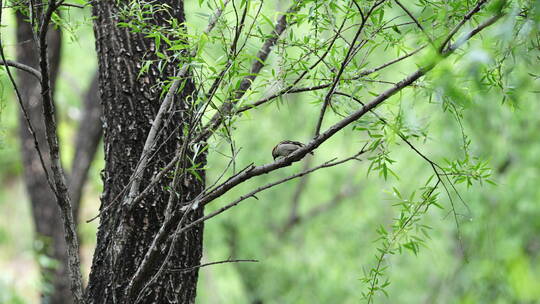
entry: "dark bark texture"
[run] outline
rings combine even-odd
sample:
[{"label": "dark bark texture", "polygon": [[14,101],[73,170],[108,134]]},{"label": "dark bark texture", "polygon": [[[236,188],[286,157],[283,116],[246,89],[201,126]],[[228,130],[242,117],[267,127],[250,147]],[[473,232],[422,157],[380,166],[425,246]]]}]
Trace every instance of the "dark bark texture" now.
[{"label": "dark bark texture", "polygon": [[[125,295],[127,286],[133,277],[164,220],[170,189],[171,177],[164,179],[129,210],[121,205],[128,192],[129,181],[140,158],[147,135],[162,100],[160,96],[164,81],[175,75],[181,62],[175,61],[166,62],[161,72],[156,64],[151,66],[148,73],[138,76],[144,60],[156,59],[153,40],[132,32],[128,28],[118,26],[120,8],[129,1],[96,1],[93,8],[94,26],[99,63],[99,85],[103,107],[105,163],[105,168],[102,173],[104,188],[101,198],[101,214],[96,246],[86,297],[86,303],[134,303],[135,299],[127,299]],[[160,258],[154,260],[133,289],[133,293],[139,296],[139,303],[194,303],[198,272],[175,273],[164,271],[152,283],[148,283],[165,260],[165,255],[170,254],[166,268],[186,268],[199,265],[202,254],[202,239],[203,227],[201,225],[180,236],[174,248],[170,248],[171,238],[159,247]],[[182,146],[181,133],[182,127],[192,114],[188,105],[195,86],[187,79],[180,92],[175,97],[173,110],[165,118],[156,146],[151,153],[152,157],[144,173],[140,189],[144,189],[148,184],[150,177],[159,172]],[[194,198],[204,187],[204,172],[200,171],[201,180],[190,174],[183,175],[174,188],[175,193],[174,208]],[[170,18],[176,18],[179,23],[184,22],[183,1],[175,0],[153,2],[167,5],[167,11],[155,11],[147,22],[166,27]],[[203,215],[201,210],[190,214],[188,222]],[[165,48],[162,42],[161,53],[170,54]],[[196,161],[204,163],[204,155]],[[192,157],[192,153],[188,152],[186,157]]]}]

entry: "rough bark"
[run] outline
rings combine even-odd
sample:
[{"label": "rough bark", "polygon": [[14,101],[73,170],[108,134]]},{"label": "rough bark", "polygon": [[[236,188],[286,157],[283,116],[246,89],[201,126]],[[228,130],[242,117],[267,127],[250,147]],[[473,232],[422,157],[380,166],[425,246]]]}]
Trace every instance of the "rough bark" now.
[{"label": "rough bark", "polygon": [[[93,4],[94,27],[99,63],[99,85],[103,107],[105,166],[102,175],[104,189],[101,199],[101,213],[95,252],[86,297],[86,303],[134,303],[125,297],[126,287],[133,277],[163,222],[170,193],[168,189],[171,179],[164,179],[131,208],[123,208],[122,202],[126,195],[130,180],[140,158],[147,135],[161,103],[162,82],[175,74],[180,62],[169,61],[161,71],[154,64],[146,74],[137,77],[144,60],[158,59],[153,53],[156,47],[151,40],[118,26],[118,9],[125,1],[100,1]],[[187,79],[180,93],[175,96],[173,114],[167,114],[164,125],[159,134],[158,147],[151,152],[153,156],[144,172],[140,189],[144,189],[152,176],[159,172],[173,157],[175,152],[180,149],[182,125],[190,118],[187,98],[194,90],[193,84]],[[179,274],[165,271],[145,289],[141,295],[139,303],[194,303],[198,272],[194,271]],[[180,236],[166,267],[177,268],[187,268],[199,265],[202,252],[202,225]],[[174,190],[178,193],[174,200],[175,208],[199,194],[204,186],[204,172],[198,172],[203,181],[188,174],[183,176]],[[183,1],[169,0],[158,2],[169,6],[170,11],[155,13],[149,22],[162,26],[168,25],[166,18],[177,18],[180,24],[184,20]],[[154,261],[140,283],[133,287],[137,296],[164,261],[169,249],[170,237],[164,246],[160,246],[160,258]],[[203,215],[201,210],[190,215],[190,221]],[[204,155],[196,161],[204,163]],[[167,50],[162,46],[161,52],[167,54]]]}]

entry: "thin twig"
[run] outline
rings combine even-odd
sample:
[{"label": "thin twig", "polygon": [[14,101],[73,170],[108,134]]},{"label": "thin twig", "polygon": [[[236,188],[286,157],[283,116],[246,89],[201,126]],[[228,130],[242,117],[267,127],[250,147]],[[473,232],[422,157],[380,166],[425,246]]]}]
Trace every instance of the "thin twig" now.
[{"label": "thin twig", "polygon": [[224,102],[215,115],[210,120],[199,135],[193,140],[196,142],[207,139],[212,133],[224,120],[231,111],[236,103],[240,100],[251,87],[254,81],[258,75],[271,51],[278,39],[288,26],[287,16],[299,10],[301,5],[296,1],[285,13],[280,16],[274,28],[272,33],[259,50],[252,64],[248,75],[243,78],[237,90],[233,92],[234,96],[230,96],[228,100]]},{"label": "thin twig", "polygon": [[[288,232],[295,226],[299,224],[307,219],[313,218],[337,206],[342,203],[344,199],[354,194],[359,191],[359,187],[353,187],[353,181],[346,185],[328,201],[311,208],[303,214],[299,214],[295,212],[293,217],[293,212],[290,213],[290,215],[282,226],[277,232],[279,236],[283,236]],[[305,180],[305,177],[302,179]]]},{"label": "thin twig", "polygon": [[322,105],[317,123],[315,129],[315,136],[319,136],[320,132],[327,107],[331,104],[332,97],[342,75],[352,56],[356,43],[360,36],[363,31],[366,24],[367,20],[375,9],[384,2],[384,0],[374,3],[368,12],[364,15],[356,0],[352,0],[359,12],[362,18],[361,23],[349,47],[341,65],[324,99],[323,105]]},{"label": "thin twig", "polygon": [[7,67],[7,66],[11,66],[23,71],[27,72],[34,76],[35,77],[41,82],[41,73],[37,70],[28,65],[24,64],[11,60],[6,60],[2,57],[3,61],[0,64],[2,64]]},{"label": "thin twig", "polygon": [[352,160],[361,160],[357,157],[367,152],[367,150],[362,149],[361,151],[353,156],[337,161],[329,161],[310,169],[301,172],[287,177],[260,187],[246,194],[239,197],[239,198],[223,207],[209,214],[194,221],[183,227],[177,233],[181,234],[185,231],[198,224],[216,216],[233,207],[234,207],[244,200],[248,198],[252,197],[257,199],[256,194],[263,191],[296,178],[304,176],[320,169],[325,168],[336,166]]},{"label": "thin twig", "polygon": [[443,55],[449,55],[460,47],[465,43],[471,38],[479,33],[484,29],[488,27],[496,22],[505,15],[501,12],[500,11],[497,15],[493,16],[479,25],[475,28],[461,37],[453,44],[449,45],[449,46],[444,52],[443,50]]},{"label": "thin twig", "polygon": [[477,13],[485,3],[486,3],[491,0],[479,0],[474,8],[468,12],[460,22],[454,27],[441,44],[439,48],[439,52],[442,53],[446,45],[453,37],[466,22],[471,19],[473,15]]},{"label": "thin twig", "polygon": [[433,47],[434,43],[432,39],[421,24],[413,14],[398,0],[394,0],[398,6],[400,6],[405,12],[413,21],[424,34],[427,38],[429,42]]},{"label": "thin twig", "polygon": [[174,268],[168,269],[169,272],[180,272],[180,273],[193,271],[203,267],[205,267],[213,265],[229,263],[252,262],[259,262],[258,260],[252,259],[230,259],[226,260],[207,263],[187,268],[180,268],[182,269]]},{"label": "thin twig", "polygon": [[[327,83],[308,87],[294,88],[294,86],[286,88],[272,95],[259,100],[251,104],[241,107],[236,113],[240,113],[251,109],[257,107],[285,94],[290,94],[306,92],[311,91],[315,91],[327,88],[331,86],[332,82]],[[412,56],[420,51],[426,47],[421,45],[421,47],[409,53],[374,68],[362,71],[356,76],[351,78],[343,78],[340,80],[355,80],[359,79],[364,76],[366,76],[379,71],[387,67],[399,62]]]},{"label": "thin twig", "polygon": [[392,239],[387,243],[387,250],[382,250],[377,260],[377,264],[375,268],[372,272],[375,276],[371,279],[370,290],[368,294],[367,303],[372,303],[373,301],[374,291],[376,291],[376,286],[375,286],[378,282],[378,278],[381,274],[382,270],[381,270],[384,259],[394,245],[402,231],[406,229],[411,222],[419,213],[421,208],[426,205],[429,207],[429,200],[440,183],[440,179],[436,183],[429,191],[426,195],[424,200],[416,206],[409,217],[402,223],[397,231],[393,233]]},{"label": "thin twig", "polygon": [[[0,55],[2,59],[2,63],[6,66],[6,72],[11,83],[14,89],[21,111],[26,122],[27,127],[33,139],[33,143],[38,155],[41,167],[44,171],[46,178],[48,184],[52,191],[52,192],[56,194],[56,189],[52,180],[49,174],[48,169],[45,163],[42,151],[41,151],[35,130],[32,124],[25,106],[23,100],[16,82],[9,68],[8,60],[6,60],[3,48],[1,36],[1,31],[0,34]],[[2,18],[2,12],[1,8],[3,4],[3,0],[0,0],[0,25]],[[40,80],[41,76],[38,71]]]}]

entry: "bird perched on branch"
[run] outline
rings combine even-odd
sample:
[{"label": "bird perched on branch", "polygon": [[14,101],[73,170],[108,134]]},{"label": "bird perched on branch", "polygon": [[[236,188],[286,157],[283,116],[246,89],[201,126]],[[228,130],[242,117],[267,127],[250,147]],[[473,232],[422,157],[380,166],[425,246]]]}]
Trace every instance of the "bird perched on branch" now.
[{"label": "bird perched on branch", "polygon": [[[274,147],[272,151],[272,155],[274,159],[275,160],[281,157],[285,157],[289,155],[298,149],[303,147],[306,146],[302,143],[297,141],[284,140],[279,143]],[[308,153],[313,154],[313,151]]]}]

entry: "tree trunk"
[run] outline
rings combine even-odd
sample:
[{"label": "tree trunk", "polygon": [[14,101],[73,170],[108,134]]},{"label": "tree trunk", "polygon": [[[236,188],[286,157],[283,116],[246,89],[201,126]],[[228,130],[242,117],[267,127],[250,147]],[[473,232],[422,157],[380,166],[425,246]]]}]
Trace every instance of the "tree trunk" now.
[{"label": "tree trunk", "polygon": [[[130,180],[142,153],[145,141],[162,100],[160,96],[164,81],[175,75],[180,63],[176,61],[170,61],[159,71],[157,64],[150,67],[148,73],[138,76],[144,60],[159,59],[154,55],[155,47],[153,41],[118,25],[119,7],[129,1],[96,1],[93,8],[94,26],[100,73],[99,86],[103,105],[105,165],[102,175],[104,191],[101,197],[101,213],[95,252],[86,297],[86,303],[134,303],[134,299],[127,299],[125,295],[126,290],[164,220],[169,194],[170,177],[164,179],[146,195],[130,210],[122,206]],[[143,273],[142,281],[134,285],[134,294],[139,296],[139,303],[194,303],[198,271],[176,272],[163,271],[155,281],[149,282],[170,252],[166,268],[186,268],[199,265],[202,253],[202,235],[203,229],[202,225],[182,235],[173,249],[169,252],[171,237],[159,251],[160,258],[150,264],[149,270]],[[143,174],[140,189],[144,189],[152,176],[159,172],[181,147],[181,131],[191,114],[187,99],[194,91],[194,85],[187,79],[179,94],[175,95],[173,114],[168,114],[160,131],[157,146],[151,153],[152,158]],[[204,172],[198,172],[199,180],[193,175],[184,175],[179,184],[173,187],[175,208],[199,194],[204,187]],[[184,21],[183,0],[166,0],[158,3],[168,5],[168,12],[158,10],[148,22],[167,27],[167,18],[176,18],[179,24]],[[188,221],[202,216],[202,211],[192,213]],[[163,42],[159,52],[171,55],[166,49]],[[204,163],[204,156],[200,156],[196,162]]]},{"label": "tree trunk", "polygon": [[[44,247],[38,248],[40,254],[44,254],[59,262],[57,267],[52,267],[45,265],[41,265],[41,271],[45,285],[42,294],[42,302],[51,304],[72,303],[67,264],[67,252],[63,232],[63,227],[59,209],[55,197],[48,184],[45,174],[34,146],[34,140],[28,129],[26,122],[21,112],[19,120],[19,134],[23,164],[25,185],[31,202],[36,238]],[[28,73],[18,72],[18,85],[20,89],[22,100],[35,131],[38,142],[43,155],[46,166],[50,168],[50,162],[48,158],[48,148],[44,128],[41,100],[40,83],[35,77]],[[25,16],[17,11],[17,60],[22,63],[39,69],[39,62],[37,48],[33,38],[31,25],[25,21]],[[51,84],[53,89],[58,71],[60,55],[61,37],[60,30],[49,30],[49,51],[51,71]]]},{"label": "tree trunk", "polygon": [[[73,303],[67,266],[68,260],[63,226],[55,196],[51,190],[42,167],[34,144],[34,140],[28,128],[26,120],[21,111],[19,118],[19,134],[23,164],[25,186],[31,203],[33,219],[35,226],[35,238],[44,246],[37,248],[39,252],[58,262],[57,268],[41,264],[41,271],[44,281],[44,289],[41,296],[43,303],[52,304]],[[84,106],[82,110],[82,118],[77,132],[75,146],[75,154],[69,177],[70,187],[70,194],[72,198],[73,215],[76,222],[83,187],[87,179],[87,174],[95,154],[101,135],[101,109],[98,98],[97,75],[84,97]],[[22,101],[36,133],[36,137],[47,168],[50,167],[43,115],[41,89],[39,81],[32,75],[18,70],[17,84],[21,93]],[[17,61],[35,68],[39,70],[39,61],[37,47],[33,38],[31,24],[25,19],[29,18],[17,11],[16,15],[17,25]],[[48,33],[48,37],[51,87],[54,90],[59,68],[61,49],[61,30],[51,28]]]}]

